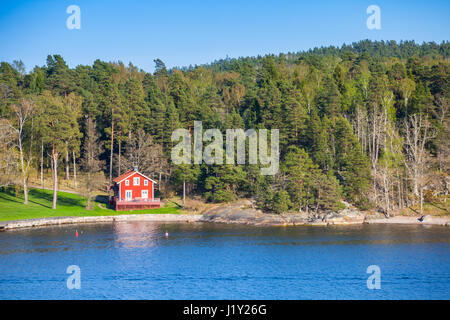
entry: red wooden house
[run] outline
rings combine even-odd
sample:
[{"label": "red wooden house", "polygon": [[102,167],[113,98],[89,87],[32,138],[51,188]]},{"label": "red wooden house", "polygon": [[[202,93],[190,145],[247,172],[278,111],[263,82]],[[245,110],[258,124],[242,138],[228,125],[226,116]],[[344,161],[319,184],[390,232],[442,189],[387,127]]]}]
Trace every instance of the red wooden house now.
[{"label": "red wooden house", "polygon": [[111,205],[115,208],[116,211],[125,210],[133,210],[159,208],[160,206],[160,198],[154,198],[154,186],[156,182],[141,173],[136,168],[126,172],[113,180],[113,185],[111,188],[114,193],[114,195],[111,201]]}]

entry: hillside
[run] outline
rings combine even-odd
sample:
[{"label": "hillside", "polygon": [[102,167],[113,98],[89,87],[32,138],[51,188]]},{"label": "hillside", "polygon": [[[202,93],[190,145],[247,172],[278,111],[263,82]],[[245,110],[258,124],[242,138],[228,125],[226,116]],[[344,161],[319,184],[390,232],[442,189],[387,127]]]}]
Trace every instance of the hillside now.
[{"label": "hillside", "polygon": [[[2,62],[0,66],[0,169],[0,185],[23,184],[31,172],[53,172],[52,163],[59,163],[55,177],[66,179],[73,178],[75,169],[90,177],[86,185],[96,189],[103,174],[109,180],[136,165],[141,172],[158,181],[160,196],[164,198],[185,192],[189,198],[196,195],[209,202],[228,202],[242,197],[255,199],[261,209],[274,212],[314,212],[341,209],[343,199],[363,209],[374,209],[387,214],[413,206],[422,212],[423,203],[442,203],[448,200],[449,168],[449,145],[450,43],[376,42],[366,40],[340,47],[317,48],[304,52],[221,60],[202,66],[167,69],[161,59],[155,59],[155,73],[147,73],[133,65],[97,60],[90,66],[81,65],[71,69],[60,55],[48,56],[46,65],[37,67],[25,74],[23,64]],[[175,165],[170,156],[176,142],[170,138],[176,128],[194,129],[194,121],[202,121],[203,130],[215,127],[223,133],[228,129],[279,129],[280,167],[275,175],[260,175],[261,163],[236,165],[218,164],[191,164]],[[20,145],[10,126],[19,129],[18,114],[20,110],[30,111],[21,129]],[[19,165],[21,156],[26,166]]]}]

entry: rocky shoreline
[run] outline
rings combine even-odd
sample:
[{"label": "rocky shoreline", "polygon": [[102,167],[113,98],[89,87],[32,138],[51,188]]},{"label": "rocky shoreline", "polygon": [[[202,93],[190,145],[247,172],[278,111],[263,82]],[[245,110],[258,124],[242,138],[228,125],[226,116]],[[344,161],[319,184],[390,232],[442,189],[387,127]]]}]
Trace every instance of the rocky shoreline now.
[{"label": "rocky shoreline", "polygon": [[389,218],[385,218],[383,214],[368,215],[347,204],[347,208],[338,212],[329,212],[318,215],[314,217],[306,213],[297,213],[273,214],[264,213],[260,210],[256,209],[250,200],[243,200],[238,202],[210,209],[203,214],[202,221],[221,223],[235,223],[262,226],[292,226],[307,225],[316,226],[339,225],[351,225],[367,223],[370,224],[414,224],[450,226],[450,217],[438,217],[426,216],[422,219],[412,216],[398,216]]},{"label": "rocky shoreline", "polygon": [[416,216],[398,216],[387,218],[380,214],[372,215],[368,215],[350,206],[343,210],[338,212],[328,212],[313,217],[305,213],[296,213],[274,214],[265,213],[255,207],[251,201],[247,200],[242,200],[231,204],[219,205],[214,207],[201,214],[140,214],[105,216],[73,217],[63,217],[32,219],[0,222],[0,231],[25,228],[72,224],[95,223],[108,223],[134,221],[175,222],[202,222],[252,225],[257,226],[317,226],[340,225],[356,225],[365,223],[370,224],[411,224],[434,225],[450,226],[450,217],[443,217],[425,216],[420,219]]}]

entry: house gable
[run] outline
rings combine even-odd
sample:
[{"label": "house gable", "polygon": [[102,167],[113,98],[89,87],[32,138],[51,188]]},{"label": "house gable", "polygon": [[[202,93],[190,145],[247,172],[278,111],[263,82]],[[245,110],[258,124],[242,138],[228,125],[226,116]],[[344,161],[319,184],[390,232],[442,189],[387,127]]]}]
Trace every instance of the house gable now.
[{"label": "house gable", "polygon": [[[131,190],[132,199],[141,198],[146,195],[148,199],[154,199],[154,187],[155,181],[138,172],[132,170],[120,176],[113,181],[119,186],[119,191],[120,199],[126,199],[126,192]],[[134,178],[139,178],[139,184],[135,186]],[[128,180],[128,185],[125,184]],[[148,181],[146,186],[145,181]]]},{"label": "house gable", "polygon": [[156,184],[157,182],[150,178],[146,176],[139,172],[132,170],[129,171],[121,175],[115,179],[113,181],[119,184],[120,183],[124,180],[134,177],[136,175],[138,175],[146,179],[151,181]]}]

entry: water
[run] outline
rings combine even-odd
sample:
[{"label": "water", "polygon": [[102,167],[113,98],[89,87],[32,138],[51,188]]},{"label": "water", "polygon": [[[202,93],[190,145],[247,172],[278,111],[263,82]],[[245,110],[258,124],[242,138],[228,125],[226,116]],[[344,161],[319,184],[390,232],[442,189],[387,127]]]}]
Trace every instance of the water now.
[{"label": "water", "polygon": [[[450,231],[447,226],[372,225],[329,227],[252,227],[237,225],[199,224],[172,224],[134,222],[124,223],[52,227],[0,233],[0,299],[450,299]],[[78,265],[81,270],[81,290],[68,290],[66,286],[67,275],[66,270],[69,265]],[[366,272],[368,265],[378,265],[381,270],[381,290],[368,290],[366,283],[369,276]],[[74,237],[77,230],[80,237]]]}]

